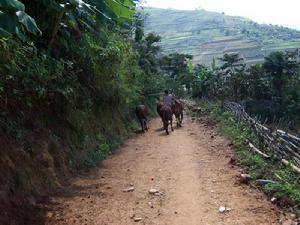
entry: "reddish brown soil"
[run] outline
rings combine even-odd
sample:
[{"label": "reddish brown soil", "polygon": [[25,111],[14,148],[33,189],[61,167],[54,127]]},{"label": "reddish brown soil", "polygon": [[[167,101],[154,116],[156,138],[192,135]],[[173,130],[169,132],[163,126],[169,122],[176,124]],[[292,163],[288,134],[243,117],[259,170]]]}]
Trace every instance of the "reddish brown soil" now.
[{"label": "reddish brown soil", "polygon": [[[63,193],[51,198],[47,206],[46,225],[97,225],[129,225],[136,224],[159,225],[262,225],[280,224],[280,213],[276,207],[269,202],[265,195],[258,190],[239,183],[236,177],[239,172],[239,168],[234,168],[228,163],[233,153],[228,140],[217,133],[216,129],[204,123],[185,118],[182,128],[177,129],[168,136],[160,129],[162,122],[158,119],[151,121],[149,133],[140,134],[126,142],[123,147],[105,160],[102,166],[87,175],[74,179],[71,186],[65,189]],[[224,213],[219,212],[219,206],[230,207],[231,211]],[[151,187],[160,190],[157,195],[148,194]],[[124,189],[132,186],[136,189],[131,192],[124,192]]]}]

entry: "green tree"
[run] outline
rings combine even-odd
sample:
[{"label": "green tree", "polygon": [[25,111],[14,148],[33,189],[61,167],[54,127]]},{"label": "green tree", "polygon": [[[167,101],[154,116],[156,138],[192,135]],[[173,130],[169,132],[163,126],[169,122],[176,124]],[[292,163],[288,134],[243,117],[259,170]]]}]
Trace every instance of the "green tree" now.
[{"label": "green tree", "polygon": [[145,35],[143,26],[144,22],[144,17],[140,14],[138,14],[135,19],[134,24],[134,48],[136,52],[137,56],[138,63],[140,67],[142,73],[140,78],[141,84],[141,89],[143,98],[143,102],[148,102],[148,104],[154,104],[154,99],[159,97],[161,92],[165,87],[165,82],[160,70],[159,60],[159,56],[161,49],[158,43],[161,41],[161,37],[154,33],[150,33]]},{"label": "green tree", "polygon": [[262,64],[258,64],[251,66],[247,71],[247,73],[245,77],[244,85],[247,92],[246,96],[255,100],[268,99],[270,99],[272,95],[272,90],[270,81],[270,77],[266,73]]},{"label": "green tree", "polygon": [[[114,23],[119,23],[130,22],[135,13],[135,4],[133,0],[50,0],[0,0],[0,37],[16,34],[21,40],[25,41],[26,37],[24,32],[24,28],[31,33],[36,35],[41,33],[42,30],[43,36],[39,41],[43,43],[44,47],[51,48],[59,31],[64,29],[68,31],[73,30],[91,31],[95,32],[99,31],[100,25],[106,25]],[[25,13],[25,7],[27,14]]]},{"label": "green tree", "polygon": [[275,96],[280,100],[278,101],[282,102],[283,91],[286,84],[287,79],[293,74],[298,67],[299,65],[296,58],[296,54],[289,54],[281,52],[274,52],[265,58],[264,67],[267,73],[271,74],[274,89],[275,93]]},{"label": "green tree", "polygon": [[234,53],[230,54],[224,54],[222,58],[218,59],[223,62],[223,64],[220,69],[223,74],[225,84],[227,85],[226,88],[226,92],[227,92],[232,96],[235,101],[238,101],[240,98],[239,93],[240,95],[240,89],[244,74],[245,70],[245,64],[243,58],[241,58],[238,53]]},{"label": "green tree", "polygon": [[192,58],[192,56],[188,54],[174,53],[164,56],[160,59],[160,68],[162,69],[167,80],[166,82],[167,88],[171,89],[176,92],[177,95],[183,95],[185,91],[185,88],[189,93],[191,88],[192,82],[192,74],[190,70],[189,72],[189,67],[190,61]]},{"label": "green tree", "polygon": [[198,98],[204,97],[208,97],[209,88],[211,84],[213,74],[212,71],[208,70],[208,68],[203,65],[199,65],[198,63],[193,70],[192,92],[194,97],[200,97]]}]

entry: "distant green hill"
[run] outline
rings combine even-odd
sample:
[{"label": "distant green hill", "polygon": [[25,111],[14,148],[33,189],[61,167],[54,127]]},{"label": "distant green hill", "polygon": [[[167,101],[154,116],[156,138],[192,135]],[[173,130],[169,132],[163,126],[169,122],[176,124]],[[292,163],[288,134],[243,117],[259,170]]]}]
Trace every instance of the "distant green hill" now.
[{"label": "distant green hill", "polygon": [[219,13],[202,10],[187,11],[170,9],[144,8],[145,13],[148,14],[145,24],[145,28],[146,32],[154,32],[162,36],[162,40],[161,44],[165,53],[170,53],[175,51],[183,53],[193,54],[195,63],[210,64],[213,58],[217,58],[225,53],[234,52],[239,52],[245,59],[250,64],[262,61],[264,57],[271,52],[277,50],[292,50],[296,48],[300,48],[300,31],[280,26],[268,25],[262,25],[245,18],[233,16],[229,16]]}]

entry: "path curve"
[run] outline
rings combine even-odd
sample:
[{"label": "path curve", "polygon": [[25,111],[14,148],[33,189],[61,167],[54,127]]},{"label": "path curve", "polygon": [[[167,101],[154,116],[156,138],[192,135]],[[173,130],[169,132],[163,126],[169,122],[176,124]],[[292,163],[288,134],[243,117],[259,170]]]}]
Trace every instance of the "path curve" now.
[{"label": "path curve", "polygon": [[[168,136],[160,130],[161,124],[160,118],[153,120],[150,125],[150,131],[145,134],[139,134],[125,142],[124,146],[104,161],[101,167],[86,176],[76,178],[72,184],[64,193],[52,198],[47,206],[51,209],[47,214],[46,224],[51,225],[69,224],[80,225],[130,225],[134,224],[157,225],[263,225],[279,224],[279,211],[266,198],[260,191],[241,184],[237,180],[238,168],[234,168],[228,163],[232,155],[232,150],[229,146],[229,141],[217,133],[216,129],[208,125],[186,117],[182,128],[177,129]],[[224,213],[219,212],[219,206],[230,207],[231,211]],[[159,194],[153,195],[149,194],[149,188],[155,188],[159,190]],[[132,186],[136,189],[131,192],[124,192],[124,190]]]}]

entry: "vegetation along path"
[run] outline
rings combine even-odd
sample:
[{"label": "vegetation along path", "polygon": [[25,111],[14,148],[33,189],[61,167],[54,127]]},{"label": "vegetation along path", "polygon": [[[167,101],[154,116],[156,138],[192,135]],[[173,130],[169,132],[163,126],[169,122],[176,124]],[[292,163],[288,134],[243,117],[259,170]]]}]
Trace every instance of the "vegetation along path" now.
[{"label": "vegetation along path", "polygon": [[[238,182],[236,178],[239,171],[228,163],[233,154],[229,141],[222,137],[214,127],[208,123],[185,118],[182,128],[177,129],[168,136],[160,129],[161,125],[160,119],[153,120],[150,125],[150,131],[145,134],[139,134],[126,142],[122,148],[103,162],[102,166],[88,175],[77,178],[68,189],[51,199],[48,206],[49,210],[46,215],[46,224],[93,224],[106,225],[110,224],[117,225],[142,224],[153,225],[237,225],[280,224],[280,212],[267,199],[260,191]],[[229,211],[219,212],[220,206],[224,206]]]}]

